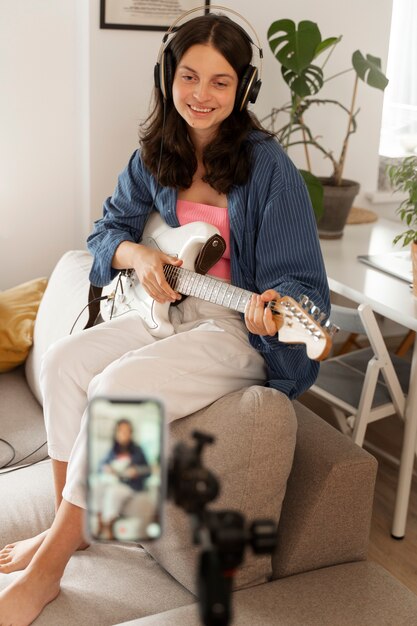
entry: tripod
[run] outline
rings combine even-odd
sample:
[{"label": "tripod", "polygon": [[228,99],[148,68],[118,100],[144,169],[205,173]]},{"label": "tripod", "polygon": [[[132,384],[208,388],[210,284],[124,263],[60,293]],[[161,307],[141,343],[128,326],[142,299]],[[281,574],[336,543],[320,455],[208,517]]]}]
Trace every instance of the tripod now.
[{"label": "tripod", "polygon": [[254,521],[247,527],[243,514],[233,510],[213,511],[207,509],[207,504],[215,499],[219,492],[219,484],[215,475],[202,465],[202,453],[205,446],[214,442],[214,437],[194,430],[193,437],[196,443],[193,447],[180,442],[175,446],[168,470],[168,496],[191,516],[193,544],[203,546],[199,556],[198,573],[198,593],[201,622],[206,626],[227,626],[232,618],[231,599],[234,577],[238,567],[243,561],[245,549],[248,544],[256,554],[272,553],[276,543],[276,525],[272,521],[259,519]]}]

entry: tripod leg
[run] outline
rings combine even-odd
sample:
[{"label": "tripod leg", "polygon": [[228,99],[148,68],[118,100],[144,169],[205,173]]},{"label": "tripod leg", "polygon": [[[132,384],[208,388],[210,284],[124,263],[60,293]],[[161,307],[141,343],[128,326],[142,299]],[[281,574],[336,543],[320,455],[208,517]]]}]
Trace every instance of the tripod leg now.
[{"label": "tripod leg", "polygon": [[231,616],[230,599],[232,583],[232,579],[225,577],[220,565],[220,561],[217,553],[214,549],[201,551],[200,558],[198,580],[198,592],[200,608],[200,615],[202,622],[205,626],[227,626],[230,622]]}]

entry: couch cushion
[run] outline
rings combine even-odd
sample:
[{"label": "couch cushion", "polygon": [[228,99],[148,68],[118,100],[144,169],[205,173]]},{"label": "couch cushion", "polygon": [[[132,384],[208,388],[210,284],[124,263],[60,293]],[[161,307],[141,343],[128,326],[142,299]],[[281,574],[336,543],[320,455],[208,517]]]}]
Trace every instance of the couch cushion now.
[{"label": "couch cushion", "polygon": [[[0,492],[1,496],[0,517],[0,548],[9,543],[31,537],[50,527],[54,516],[54,496],[52,472],[50,460],[46,460],[30,467],[20,468],[6,475],[0,472]],[[0,579],[4,576],[0,574]]]},{"label": "couch cushion", "polygon": [[[69,251],[59,260],[50,277],[47,288],[40,304],[34,330],[33,347],[26,361],[26,375],[28,383],[37,400],[42,404],[42,397],[39,382],[40,363],[43,355],[52,343],[58,339],[69,334],[77,317],[88,302],[89,275],[92,259],[91,255],[85,251]],[[81,331],[88,318],[88,309],[86,309],[77,323],[74,332]]]},{"label": "couch cushion", "polygon": [[[208,508],[238,510],[245,516],[247,525],[256,518],[269,518],[278,522],[294,451],[296,435],[296,418],[292,403],[279,391],[259,386],[253,386],[223,397],[208,407],[170,425],[170,440],[171,448],[177,440],[186,441],[194,429],[216,435],[216,442],[207,448],[203,460],[206,466],[214,471],[219,478],[221,489],[220,497]],[[144,544],[146,548],[171,575],[192,592],[196,592],[196,570],[199,548],[191,546],[192,534],[190,517],[172,503],[166,505],[166,521],[163,537],[157,542]],[[269,555],[256,556],[248,549],[236,580],[236,588],[256,584],[265,580],[271,575],[271,559]]]},{"label": "couch cushion", "polygon": [[[86,624],[90,626],[110,626],[115,623],[163,611],[195,601],[194,597],[170,576],[148,555],[135,545],[94,544],[84,552],[77,552],[71,559],[65,571],[62,583],[62,591],[58,598],[46,608],[36,622],[36,626],[78,626]],[[0,475],[1,504],[0,509],[0,546],[32,536],[51,526],[54,514],[53,482],[51,464],[49,460],[27,468],[23,468],[6,476]],[[0,590],[6,587],[18,573],[0,574]]]},{"label": "couch cushion", "polygon": [[[232,609],[234,613],[233,626],[298,626],[302,625],[315,626],[409,626],[416,624],[417,606],[417,596],[410,591],[381,567],[373,563],[363,562],[336,566],[290,577],[286,579],[261,585],[253,589],[237,591],[232,595]],[[122,626],[200,626],[197,604],[171,610],[163,614],[155,615],[127,622]]]},{"label": "couch cushion", "polygon": [[47,284],[47,278],[39,278],[4,291],[0,293],[0,372],[6,372],[23,363],[27,358],[32,342],[35,320],[39,305]]},{"label": "couch cushion", "polygon": [[376,459],[307,408],[296,401],[294,405],[297,414],[298,428],[297,443],[282,514],[280,519],[277,548],[272,559],[274,577],[280,578],[334,564],[365,559],[367,553],[377,466]]},{"label": "couch cushion", "polygon": [[[170,576],[143,550],[136,547],[92,544],[86,551],[76,553],[69,561],[63,577],[59,596],[46,607],[34,623],[38,626],[111,626],[116,623],[148,615],[152,615],[195,602],[195,598]],[[5,588],[19,573],[0,576],[0,590]]]},{"label": "couch cushion", "polygon": [[31,463],[45,457],[47,453],[46,444],[46,435],[41,407],[26,384],[24,365],[12,371],[0,374],[0,436],[14,448],[15,454],[13,459],[12,448],[0,440],[0,467],[5,466],[9,461],[13,464]]}]

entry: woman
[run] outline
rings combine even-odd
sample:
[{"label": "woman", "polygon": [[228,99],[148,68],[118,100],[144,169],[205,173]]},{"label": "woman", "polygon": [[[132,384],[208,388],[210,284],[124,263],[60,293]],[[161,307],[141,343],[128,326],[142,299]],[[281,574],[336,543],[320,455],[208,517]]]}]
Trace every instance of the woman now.
[{"label": "woman", "polygon": [[113,524],[121,515],[124,507],[136,493],[145,489],[145,480],[151,476],[151,469],[142,448],[134,442],[132,423],[127,419],[123,418],[118,420],[115,426],[111,448],[100,464],[98,475],[100,479],[91,486],[90,506],[97,515],[98,523],[96,538],[109,539],[114,539]]},{"label": "woman", "polygon": [[190,20],[179,28],[164,51],[171,66],[163,93],[157,87],[155,110],[143,128],[140,147],[121,174],[114,195],[105,202],[103,218],[97,222],[87,244],[94,257],[90,278],[93,284],[105,285],[123,268],[133,268],[149,295],[158,302],[176,302],[180,297],[164,279],[163,264],[181,265],[181,261],[139,243],[150,210],[156,209],[170,226],[176,227],[195,220],[209,221],[218,227],[228,246],[213,274],[255,294],[247,305],[244,317],[225,308],[190,297],[169,310],[175,331],[172,336],[157,341],[134,312],[57,342],[45,356],[42,373],[45,417],[55,482],[57,513],[51,529],[43,534],[5,548],[1,554],[1,571],[26,568],[22,576],[0,595],[0,613],[4,623],[29,624],[59,592],[60,578],[73,551],[86,547],[82,533],[85,499],[85,433],[87,400],[95,395],[158,394],[164,401],[169,422],[190,414],[228,393],[253,384],[270,384],[293,399],[311,385],[317,374],[318,365],[307,358],[303,345],[291,346],[279,342],[271,310],[264,305],[282,293],[296,298],[305,293],[324,311],[329,310],[329,294],[312,211],[303,181],[281,147],[259,124],[241,103],[242,82],[252,59],[251,41],[242,29],[226,17],[212,14]]}]

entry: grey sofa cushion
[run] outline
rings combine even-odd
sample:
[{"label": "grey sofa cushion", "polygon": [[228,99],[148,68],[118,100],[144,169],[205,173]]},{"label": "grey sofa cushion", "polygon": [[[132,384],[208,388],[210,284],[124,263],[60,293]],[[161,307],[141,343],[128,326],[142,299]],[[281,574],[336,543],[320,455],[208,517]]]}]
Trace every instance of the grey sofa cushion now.
[{"label": "grey sofa cushion", "polygon": [[[192,430],[197,429],[216,435],[216,443],[207,449],[203,462],[220,477],[221,495],[211,506],[216,509],[234,509],[243,513],[248,523],[257,518],[271,518],[278,524],[287,481],[291,468],[295,445],[297,424],[293,405],[286,396],[276,390],[258,386],[252,386],[222,398],[206,408],[171,424],[170,431],[171,446],[178,440],[186,440]],[[163,538],[156,542],[144,544],[146,548],[171,575],[193,593],[196,589],[196,568],[199,549],[191,546],[191,533],[190,518],[180,509],[171,503],[166,506],[166,522]],[[239,568],[235,588],[252,585],[265,581],[272,573],[270,556],[257,556],[247,550],[243,565]]]},{"label": "grey sofa cushion", "polygon": [[[54,515],[54,503],[52,470],[50,460],[45,460],[31,467],[20,468],[16,471],[6,475],[0,474],[0,492],[1,496],[0,517],[0,549],[6,544],[31,537],[47,529],[51,525]],[[0,575],[1,579],[5,575]]]},{"label": "grey sofa cushion", "polygon": [[46,442],[46,437],[42,409],[32,394],[26,383],[24,366],[20,366],[12,371],[0,374],[0,437],[11,444],[15,450],[15,458],[11,460],[12,452],[9,446],[0,440],[0,468],[9,462],[20,465],[40,460],[47,455]]},{"label": "grey sofa cushion", "polygon": [[[61,592],[57,598],[47,606],[35,621],[36,626],[111,626],[116,623],[162,612],[195,602],[195,597],[187,591],[161,568],[144,550],[131,546],[93,545],[86,550],[75,554],[67,565],[61,584]],[[19,572],[0,576],[0,590],[4,589],[14,578],[20,576]]]},{"label": "grey sofa cushion", "polygon": [[277,547],[272,560],[274,578],[280,578],[334,564],[366,558],[372,512],[372,506],[377,467],[376,459],[307,408],[296,401],[294,405],[298,423],[297,443],[292,468],[287,487],[287,491],[279,526]]},{"label": "grey sofa cushion", "polygon": [[[233,594],[232,607],[234,614],[233,626],[346,626],[411,626],[416,624],[417,606],[417,597],[381,567],[373,563],[364,562],[341,565],[293,576],[248,590],[242,590]],[[171,610],[165,613],[131,621],[122,626],[200,626],[197,604]]]}]

